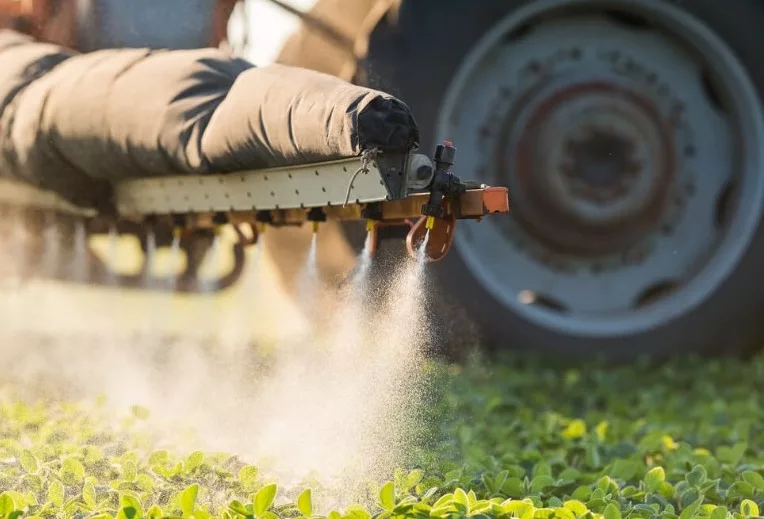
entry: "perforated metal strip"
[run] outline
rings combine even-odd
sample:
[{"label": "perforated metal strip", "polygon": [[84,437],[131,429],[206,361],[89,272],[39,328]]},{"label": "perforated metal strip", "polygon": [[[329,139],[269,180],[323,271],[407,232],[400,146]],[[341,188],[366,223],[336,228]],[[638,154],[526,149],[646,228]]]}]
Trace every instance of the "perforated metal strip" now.
[{"label": "perforated metal strip", "polygon": [[[179,176],[145,179],[131,179],[118,182],[115,186],[116,205],[119,213],[125,216],[195,213],[202,212],[264,210],[334,206],[343,205],[348,185],[354,172],[363,164],[359,157],[345,160],[284,168],[276,168],[215,175],[193,176]],[[350,199],[350,203],[367,203],[388,200],[388,193],[376,163],[372,162],[368,167],[368,171],[360,173],[354,181]]]}]

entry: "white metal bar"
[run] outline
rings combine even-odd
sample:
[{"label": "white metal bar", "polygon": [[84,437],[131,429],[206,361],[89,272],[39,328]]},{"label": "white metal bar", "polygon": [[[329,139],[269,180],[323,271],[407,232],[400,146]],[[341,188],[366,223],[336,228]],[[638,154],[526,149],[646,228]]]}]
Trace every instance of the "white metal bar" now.
[{"label": "white metal bar", "polygon": [[[360,157],[344,160],[299,166],[258,170],[224,174],[193,176],[179,176],[125,180],[115,183],[115,191],[117,211],[124,216],[155,214],[265,210],[320,207],[342,205],[352,176],[361,165]],[[372,160],[366,173],[361,173],[356,177],[351,191],[350,202],[363,203],[382,201],[388,199],[388,193],[377,165]]]}]

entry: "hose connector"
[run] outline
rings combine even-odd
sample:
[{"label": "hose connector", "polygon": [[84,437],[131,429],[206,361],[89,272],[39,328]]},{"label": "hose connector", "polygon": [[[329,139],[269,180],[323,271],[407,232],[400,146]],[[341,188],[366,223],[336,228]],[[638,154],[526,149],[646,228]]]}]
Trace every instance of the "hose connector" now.
[{"label": "hose connector", "polygon": [[[443,145],[438,145],[434,158],[435,168],[432,181],[429,187],[430,191],[430,195],[427,202],[422,208],[422,214],[429,217],[444,219],[445,215],[444,198],[450,198],[458,196],[464,193],[467,187],[465,183],[451,172],[451,168],[454,163],[456,149],[450,141],[445,141]],[[427,225],[435,225],[428,220]]]}]

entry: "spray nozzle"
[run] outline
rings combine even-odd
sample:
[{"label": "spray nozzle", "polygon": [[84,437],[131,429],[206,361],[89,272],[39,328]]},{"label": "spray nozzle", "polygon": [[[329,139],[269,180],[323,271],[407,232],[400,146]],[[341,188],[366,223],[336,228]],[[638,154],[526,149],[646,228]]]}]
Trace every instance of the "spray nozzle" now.
[{"label": "spray nozzle", "polygon": [[273,217],[270,211],[265,210],[261,210],[256,213],[255,217],[255,221],[257,225],[258,231],[262,235],[266,230],[267,224],[273,223]]},{"label": "spray nozzle", "polygon": [[214,214],[212,221],[214,225],[214,231],[215,235],[219,235],[222,231],[223,226],[229,223],[229,218],[224,212],[218,212]]},{"label": "spray nozzle", "polygon": [[[444,219],[445,215],[444,199],[458,196],[464,193],[468,186],[458,177],[451,172],[451,167],[454,163],[456,149],[450,141],[445,141],[444,144],[438,146],[434,157],[435,169],[432,180],[429,187],[430,193],[428,201],[422,208],[422,214],[429,217]],[[435,225],[431,222],[428,218],[428,229]]]},{"label": "spray nozzle", "polygon": [[319,228],[319,224],[326,221],[327,217],[326,213],[322,209],[318,207],[314,207],[308,211],[307,218],[312,224],[312,229],[313,233],[317,233]]}]

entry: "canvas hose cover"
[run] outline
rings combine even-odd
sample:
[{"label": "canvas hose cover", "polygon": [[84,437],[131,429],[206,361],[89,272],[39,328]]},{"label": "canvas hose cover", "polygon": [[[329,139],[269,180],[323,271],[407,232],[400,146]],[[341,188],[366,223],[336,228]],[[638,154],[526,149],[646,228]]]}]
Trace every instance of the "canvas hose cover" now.
[{"label": "canvas hose cover", "polygon": [[419,142],[418,128],[407,106],[395,97],[310,70],[276,65],[259,68],[216,49],[161,51],[145,49],[112,49],[80,54],[52,45],[39,43],[12,31],[0,31],[0,176],[16,178],[55,191],[78,205],[99,207],[108,202],[111,181],[132,177],[214,173],[324,161],[358,155],[370,146],[386,151],[408,151]]}]

